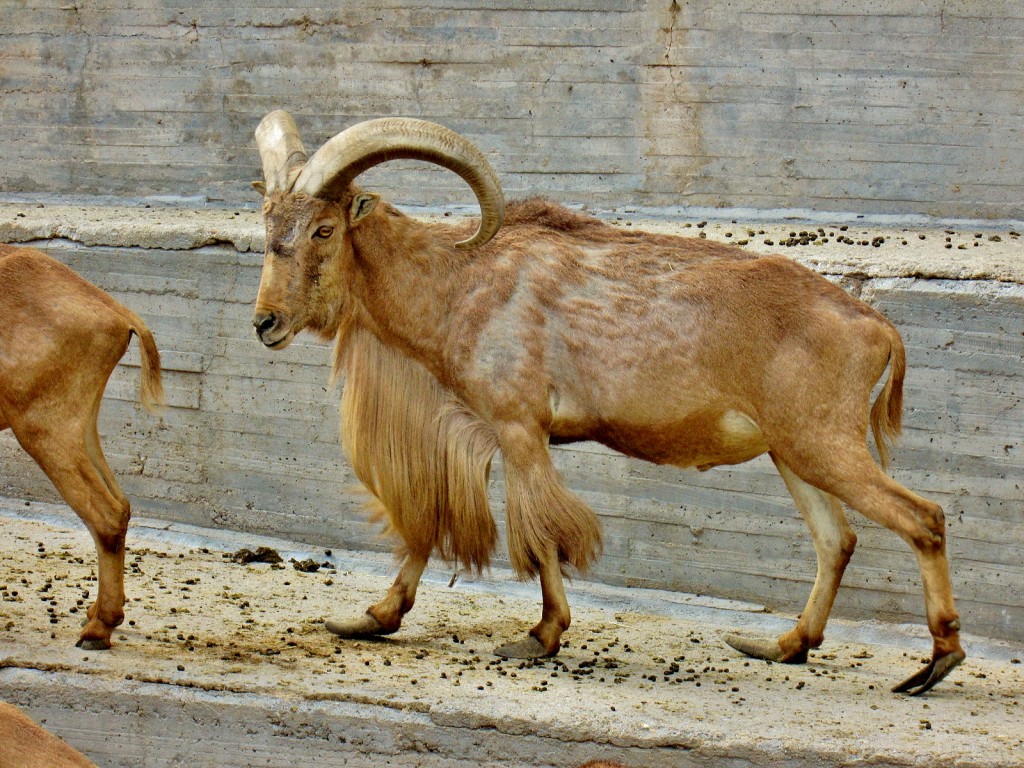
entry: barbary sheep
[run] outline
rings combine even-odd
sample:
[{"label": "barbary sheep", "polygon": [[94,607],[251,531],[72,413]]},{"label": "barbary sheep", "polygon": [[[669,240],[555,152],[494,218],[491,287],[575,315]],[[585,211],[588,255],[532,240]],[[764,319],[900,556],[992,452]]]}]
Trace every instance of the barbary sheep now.
[{"label": "barbary sheep", "polygon": [[0,327],[0,431],[10,427],[21,446],[29,453],[91,532],[98,554],[99,590],[77,644],[91,650],[110,648],[112,630],[123,622],[125,537],[130,517],[130,505],[103,456],[96,421],[107,381],[135,333],[141,346],[141,402],[151,411],[164,402],[159,355],[153,336],[140,318],[101,290],[38,249],[0,245],[0,315],[6,320]]},{"label": "barbary sheep", "polygon": [[[921,694],[941,680],[964,658],[945,549],[943,510],[892,480],[875,462],[866,443],[869,423],[884,464],[887,440],[899,432],[906,353],[898,332],[881,314],[810,270],[780,256],[764,256],[712,241],[623,230],[537,198],[505,206],[499,182],[483,155],[465,138],[434,123],[400,118],[368,121],[345,129],[308,158],[290,115],[277,110],[265,117],[255,133],[262,158],[266,254],[252,322],[263,345],[279,351],[304,329],[335,340],[334,371],[345,378],[342,402],[343,441],[358,477],[376,498],[376,511],[400,538],[403,563],[387,596],[356,620],[327,622],[331,632],[347,637],[393,634],[413,604],[419,579],[432,551],[467,568],[484,568],[497,537],[485,490],[492,457],[500,449],[504,464],[508,545],[511,564],[520,577],[540,575],[543,616],[527,637],[495,649],[500,656],[526,658],[555,655],[571,618],[563,586],[563,568],[586,569],[601,553],[601,537],[596,514],[565,488],[549,456],[549,444],[593,439],[627,455],[662,464],[705,469],[770,454],[811,531],[819,564],[810,598],[794,628],[772,641],[729,635],[727,642],[748,655],[781,662],[800,663],[823,639],[825,624],[856,541],[841,502],[897,533],[913,547],[922,574],[928,623],[934,644],[932,660],[894,690]],[[353,183],[358,174],[383,161],[400,158],[430,161],[460,174],[477,196],[482,213],[478,229],[414,220]],[[871,391],[888,367],[888,376],[872,406]]]}]

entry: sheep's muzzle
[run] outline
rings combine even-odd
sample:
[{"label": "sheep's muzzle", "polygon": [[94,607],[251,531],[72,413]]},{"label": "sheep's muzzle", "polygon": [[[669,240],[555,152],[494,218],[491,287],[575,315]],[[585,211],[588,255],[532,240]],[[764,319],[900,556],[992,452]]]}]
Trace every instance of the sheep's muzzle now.
[{"label": "sheep's muzzle", "polygon": [[271,349],[281,349],[288,345],[294,336],[282,317],[272,312],[257,312],[254,316],[253,323],[257,336],[264,345]]}]

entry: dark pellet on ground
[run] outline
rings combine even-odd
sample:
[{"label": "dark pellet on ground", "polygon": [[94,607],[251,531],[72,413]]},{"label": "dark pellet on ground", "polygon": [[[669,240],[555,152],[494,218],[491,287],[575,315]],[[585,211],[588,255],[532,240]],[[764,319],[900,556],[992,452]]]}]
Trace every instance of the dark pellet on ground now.
[{"label": "dark pellet on ground", "polygon": [[230,559],[234,562],[241,564],[246,564],[254,562],[276,564],[284,561],[277,551],[269,547],[261,546],[254,551],[246,548],[240,549],[231,555]]}]

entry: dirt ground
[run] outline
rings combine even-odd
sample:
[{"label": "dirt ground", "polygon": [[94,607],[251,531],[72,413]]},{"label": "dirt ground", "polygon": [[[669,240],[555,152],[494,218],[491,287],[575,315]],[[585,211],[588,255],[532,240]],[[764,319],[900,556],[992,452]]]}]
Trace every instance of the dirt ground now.
[{"label": "dirt ground", "polygon": [[[527,631],[539,616],[539,589],[495,572],[488,581],[461,577],[449,588],[450,570],[430,569],[404,629],[385,641],[341,641],[324,630],[325,618],[357,615],[383,595],[393,578],[390,558],[367,553],[311,551],[285,542],[147,521],[134,523],[129,535],[126,620],[109,652],[83,651],[74,647],[84,610],[96,593],[94,550],[85,529],[62,507],[4,499],[0,507],[0,695],[39,717],[38,692],[48,679],[57,688],[71,676],[97,691],[137,692],[156,683],[166,697],[182,691],[210,695],[192,716],[198,729],[216,726],[219,700],[226,709],[238,695],[270,696],[283,708],[319,702],[354,704],[371,720],[385,712],[414,714],[433,728],[455,730],[466,745],[463,764],[519,765],[516,755],[472,756],[490,734],[566,745],[546,761],[562,766],[600,757],[620,759],[629,766],[696,765],[815,765],[1012,766],[1024,762],[1024,648],[967,636],[968,660],[923,698],[908,698],[888,690],[923,663],[930,647],[924,628],[833,621],[825,645],[802,667],[745,660],[719,640],[723,629],[775,634],[793,619],[769,614],[757,605],[680,594],[574,583],[569,589],[574,621],[558,658],[536,662],[500,660],[490,649]],[[96,734],[61,731],[61,712],[49,710],[48,725],[102,765],[114,765],[101,714],[95,714]],[[386,745],[366,740],[346,745],[351,757],[387,753],[391,765],[459,764],[402,755],[390,737]],[[280,565],[232,562],[231,552],[269,544],[285,558]],[[297,754],[318,755],[316,734],[291,729]],[[155,749],[140,765],[187,764],[158,761]],[[310,560],[316,571],[296,570],[293,561]],[[153,736],[153,722],[138,731]]]}]

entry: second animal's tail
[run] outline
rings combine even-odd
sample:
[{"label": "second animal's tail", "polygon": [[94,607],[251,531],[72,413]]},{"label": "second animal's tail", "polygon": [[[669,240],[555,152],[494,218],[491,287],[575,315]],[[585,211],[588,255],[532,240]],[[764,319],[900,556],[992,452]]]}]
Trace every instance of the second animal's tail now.
[{"label": "second animal's tail", "polygon": [[165,406],[165,398],[161,372],[160,355],[154,337],[141,318],[129,311],[128,320],[131,331],[138,337],[140,349],[141,367],[140,398],[143,405],[149,412],[155,412]]},{"label": "second animal's tail", "polygon": [[903,384],[906,371],[906,355],[904,346],[898,332],[892,327],[890,336],[889,375],[887,380],[871,408],[870,422],[882,468],[887,468],[889,460],[889,450],[887,442],[893,442],[901,430],[903,401]]}]

